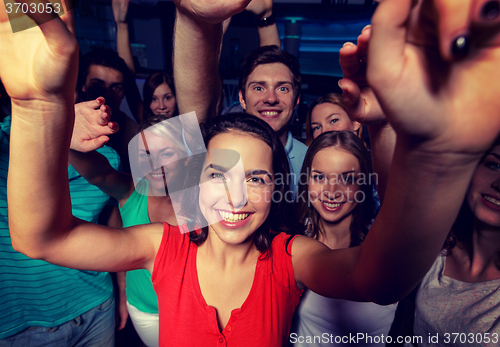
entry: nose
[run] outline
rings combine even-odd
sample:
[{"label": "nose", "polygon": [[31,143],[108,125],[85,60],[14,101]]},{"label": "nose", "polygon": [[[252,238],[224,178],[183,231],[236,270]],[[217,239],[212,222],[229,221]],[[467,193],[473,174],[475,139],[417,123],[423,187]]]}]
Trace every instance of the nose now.
[{"label": "nose", "polygon": [[164,99],[160,99],[159,103],[160,109],[165,109],[166,107],[166,101]]},{"label": "nose", "polygon": [[267,94],[266,97],[266,103],[271,104],[275,104],[279,102],[276,92],[274,89],[270,89]]},{"label": "nose", "polygon": [[492,189],[493,187],[496,191],[500,191],[500,175],[492,184]]},{"label": "nose", "polygon": [[245,181],[241,182],[237,182],[233,181],[228,183],[226,180],[226,192],[228,199],[229,204],[231,205],[234,211],[238,211],[246,205],[248,201],[248,194],[246,185]]},{"label": "nose", "polygon": [[335,200],[340,197],[341,197],[343,193],[338,189],[339,185],[338,179],[328,179],[328,181],[325,187],[324,188],[323,193],[327,198],[331,200]]}]

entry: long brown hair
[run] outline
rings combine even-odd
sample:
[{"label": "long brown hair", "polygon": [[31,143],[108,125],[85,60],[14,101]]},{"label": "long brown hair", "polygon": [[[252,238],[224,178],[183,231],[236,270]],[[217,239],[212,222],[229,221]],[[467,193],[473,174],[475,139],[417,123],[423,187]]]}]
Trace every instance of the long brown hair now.
[{"label": "long brown hair", "polygon": [[[361,190],[364,194],[364,200],[352,211],[353,217],[350,227],[351,233],[351,242],[350,247],[360,245],[364,239],[367,233],[375,214],[374,210],[373,189],[370,181],[373,176],[370,156],[362,140],[353,133],[349,131],[333,131],[320,134],[310,145],[304,160],[299,181],[297,205],[297,212],[300,223],[307,226],[307,235],[317,239],[319,234],[324,232],[321,228],[319,221],[320,217],[315,208],[310,205],[308,187],[309,177],[314,157],[320,150],[331,147],[340,148],[350,153],[356,157],[360,166],[360,172],[368,182],[367,184],[361,184]],[[302,177],[308,177],[303,181]]]}]

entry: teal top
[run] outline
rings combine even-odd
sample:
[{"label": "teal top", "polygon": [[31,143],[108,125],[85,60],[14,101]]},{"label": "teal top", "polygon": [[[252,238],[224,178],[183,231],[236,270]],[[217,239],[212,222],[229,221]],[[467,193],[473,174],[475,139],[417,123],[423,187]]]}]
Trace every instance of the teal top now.
[{"label": "teal top", "polygon": [[[156,294],[151,281],[151,273],[147,270],[135,270],[133,271],[128,271],[126,275],[126,289],[127,301],[133,306],[142,312],[158,314],[158,303]],[[145,178],[139,182],[138,186],[127,200],[123,207],[120,207],[120,212],[124,228],[132,226],[151,223],[148,213],[148,197],[147,195],[149,184]],[[139,191],[143,192],[144,194],[137,193]]]},{"label": "teal top", "polygon": [[[46,327],[54,327],[70,321],[107,300],[113,295],[113,286],[109,274],[105,272],[81,271],[58,266],[39,260],[31,259],[12,248],[8,225],[7,190],[7,172],[9,163],[10,117],[6,117],[5,121],[0,123],[0,340],[9,337],[29,327],[37,326]],[[96,222],[99,214],[110,198],[96,187],[91,185],[70,166],[68,172],[73,215],[81,219],[91,222]],[[118,169],[120,161],[116,152],[107,146],[98,151],[106,157],[114,168]],[[36,180],[37,176],[34,172],[31,179]],[[37,200],[37,195],[32,197]]]}]

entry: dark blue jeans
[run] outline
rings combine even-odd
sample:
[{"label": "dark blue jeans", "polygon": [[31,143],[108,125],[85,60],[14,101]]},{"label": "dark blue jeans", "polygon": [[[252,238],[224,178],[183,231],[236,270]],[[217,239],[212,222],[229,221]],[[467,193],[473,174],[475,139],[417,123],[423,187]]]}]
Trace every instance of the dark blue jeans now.
[{"label": "dark blue jeans", "polygon": [[114,347],[115,317],[115,306],[113,297],[101,304],[70,321],[58,326],[50,328],[42,327],[31,327],[17,334],[4,339],[0,340],[0,347],[101,347]]}]

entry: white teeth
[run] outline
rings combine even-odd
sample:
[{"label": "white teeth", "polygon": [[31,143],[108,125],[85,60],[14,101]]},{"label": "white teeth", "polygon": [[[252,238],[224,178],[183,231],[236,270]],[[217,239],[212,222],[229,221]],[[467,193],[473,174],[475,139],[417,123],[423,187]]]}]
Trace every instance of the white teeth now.
[{"label": "white teeth", "polygon": [[498,200],[492,197],[486,195],[485,194],[484,199],[491,203],[496,204],[494,205],[500,206],[500,200]]},{"label": "white teeth", "polygon": [[323,202],[324,205],[330,208],[336,208],[340,206],[342,204],[340,203],[331,203]]},{"label": "white teeth", "polygon": [[245,219],[251,214],[249,213],[238,213],[234,214],[229,212],[218,210],[219,214],[224,221],[229,222],[237,222]]},{"label": "white teeth", "polygon": [[161,173],[157,174],[151,173],[151,176],[154,178],[158,178],[163,177],[163,174]]},{"label": "white teeth", "polygon": [[279,114],[281,112],[275,111],[265,111],[261,112],[262,115],[267,116],[275,116]]}]

